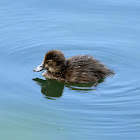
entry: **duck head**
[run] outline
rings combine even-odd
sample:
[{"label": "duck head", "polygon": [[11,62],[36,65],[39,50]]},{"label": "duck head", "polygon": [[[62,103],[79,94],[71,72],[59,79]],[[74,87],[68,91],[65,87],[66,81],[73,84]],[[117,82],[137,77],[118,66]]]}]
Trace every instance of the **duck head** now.
[{"label": "duck head", "polygon": [[60,51],[56,50],[52,50],[50,51],[45,54],[43,62],[32,71],[38,72],[44,70],[46,70],[52,73],[61,73],[66,66],[66,60],[63,53]]}]

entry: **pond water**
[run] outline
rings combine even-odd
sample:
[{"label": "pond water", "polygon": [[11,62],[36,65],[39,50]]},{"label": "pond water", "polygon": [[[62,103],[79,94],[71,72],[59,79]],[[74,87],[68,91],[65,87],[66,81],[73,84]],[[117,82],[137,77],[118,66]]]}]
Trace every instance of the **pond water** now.
[{"label": "pond water", "polygon": [[[75,1],[67,0],[26,0],[22,1],[16,0],[5,0],[0,2],[0,62],[1,66],[0,75],[1,78],[0,83],[1,87],[0,98],[0,136],[2,140],[26,140],[30,139],[39,140],[54,140],[58,139],[65,140],[77,139],[84,140],[116,140],[120,139],[133,140],[140,140],[140,61],[140,45],[139,41],[140,35],[140,2],[137,0],[118,1],[108,0],[79,0]],[[100,60],[116,73],[112,78],[110,77],[95,87],[91,87],[91,85],[74,85],[66,84],[51,80],[45,80],[40,73],[33,72],[33,68],[37,66],[43,59],[44,54],[51,49],[58,49],[64,52],[66,58],[79,54],[89,54]]]}]

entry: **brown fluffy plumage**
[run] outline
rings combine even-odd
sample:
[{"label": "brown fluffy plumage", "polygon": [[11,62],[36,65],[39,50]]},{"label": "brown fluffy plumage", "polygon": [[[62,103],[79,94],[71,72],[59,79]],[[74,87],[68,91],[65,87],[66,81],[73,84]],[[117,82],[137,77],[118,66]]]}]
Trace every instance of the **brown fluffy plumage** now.
[{"label": "brown fluffy plumage", "polygon": [[[45,69],[48,71],[43,72],[43,76],[48,79],[54,79],[67,82],[78,83],[79,83],[98,82],[99,80],[111,75],[114,74],[112,70],[109,69],[103,64],[98,60],[97,60],[90,56],[86,55],[81,55],[83,56],[77,55],[79,56],[74,56],[68,59],[65,59],[64,55],[61,51],[57,50],[53,50],[46,53],[46,54],[43,61],[41,70]],[[33,71],[37,71],[36,69]]]}]

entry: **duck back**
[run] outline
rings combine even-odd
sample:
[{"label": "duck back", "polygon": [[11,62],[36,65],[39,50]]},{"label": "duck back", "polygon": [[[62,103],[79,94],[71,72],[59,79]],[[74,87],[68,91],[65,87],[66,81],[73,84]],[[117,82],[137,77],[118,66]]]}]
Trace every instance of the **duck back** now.
[{"label": "duck back", "polygon": [[67,67],[64,74],[65,76],[66,81],[71,82],[75,82],[82,83],[91,82],[95,81],[95,82],[100,80],[100,79],[104,78],[113,74],[113,73],[114,72],[109,69],[102,63],[98,60],[97,60],[90,56],[86,55],[81,55],[83,56],[75,56],[68,59],[67,60]]}]

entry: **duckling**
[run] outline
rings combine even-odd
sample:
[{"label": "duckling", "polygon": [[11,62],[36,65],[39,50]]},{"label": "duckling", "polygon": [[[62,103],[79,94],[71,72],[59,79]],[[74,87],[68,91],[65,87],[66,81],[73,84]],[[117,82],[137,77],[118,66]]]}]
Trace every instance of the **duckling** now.
[{"label": "duckling", "polygon": [[92,56],[86,55],[80,55],[74,56],[68,59],[66,59],[64,55],[61,51],[57,50],[51,50],[45,54],[43,62],[38,67],[33,70],[34,71],[38,72],[39,71],[46,70],[41,74],[47,79],[55,79],[59,81],[62,81],[72,83],[82,83],[97,82],[101,79],[103,79],[114,74],[114,72],[106,67],[105,65],[98,60],[94,59]]}]

